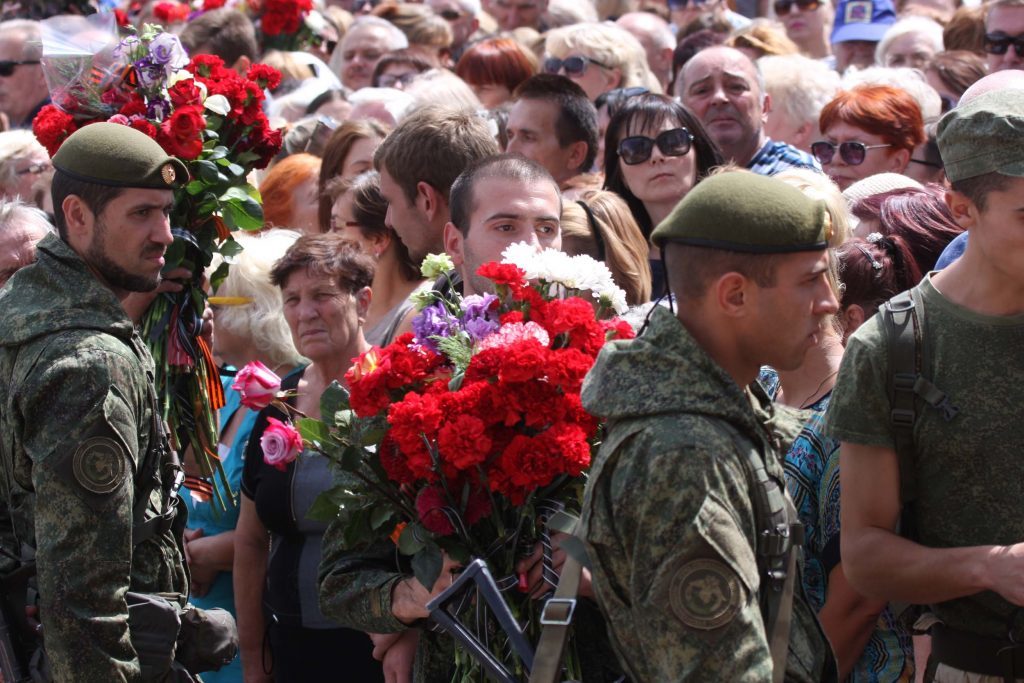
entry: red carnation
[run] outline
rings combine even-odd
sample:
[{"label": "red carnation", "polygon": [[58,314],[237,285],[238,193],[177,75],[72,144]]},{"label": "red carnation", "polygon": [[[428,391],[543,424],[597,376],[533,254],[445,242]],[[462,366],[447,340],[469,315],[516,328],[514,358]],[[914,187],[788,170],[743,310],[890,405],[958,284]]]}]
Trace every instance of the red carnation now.
[{"label": "red carnation", "polygon": [[202,7],[202,11],[209,11],[223,7],[225,4],[226,0],[204,0]]},{"label": "red carnation", "polygon": [[134,116],[145,116],[147,113],[147,108],[145,102],[141,96],[137,94],[133,94],[129,100],[121,108],[119,113],[130,118]]},{"label": "red carnation", "polygon": [[141,132],[154,139],[156,139],[158,134],[158,129],[153,123],[142,117],[133,117],[130,121],[129,126]]},{"label": "red carnation", "polygon": [[478,275],[489,279],[499,285],[505,285],[517,289],[525,284],[525,272],[518,267],[512,264],[504,264],[496,262],[490,262],[480,266],[477,271]]},{"label": "red carnation", "polygon": [[281,81],[281,73],[267,64],[257,63],[251,65],[247,73],[247,78],[256,82],[262,88],[273,90],[279,86]]},{"label": "red carnation", "polygon": [[427,530],[440,535],[450,535],[455,532],[455,528],[450,517],[454,517],[456,512],[448,503],[442,489],[436,486],[429,486],[421,490],[416,500],[416,509],[421,522]]},{"label": "red carnation", "polygon": [[33,132],[38,140],[47,150],[51,157],[57,152],[64,140],[78,129],[73,117],[51,104],[42,107],[34,119],[32,126]]},{"label": "red carnation", "polygon": [[453,465],[458,470],[469,470],[484,462],[491,449],[491,441],[486,432],[486,426],[483,420],[471,415],[461,414],[450,420],[441,428],[438,434],[438,448],[444,461]]},{"label": "red carnation", "polygon": [[186,21],[189,13],[189,8],[186,4],[175,2],[159,2],[153,7],[153,15],[163,23],[173,23]]}]

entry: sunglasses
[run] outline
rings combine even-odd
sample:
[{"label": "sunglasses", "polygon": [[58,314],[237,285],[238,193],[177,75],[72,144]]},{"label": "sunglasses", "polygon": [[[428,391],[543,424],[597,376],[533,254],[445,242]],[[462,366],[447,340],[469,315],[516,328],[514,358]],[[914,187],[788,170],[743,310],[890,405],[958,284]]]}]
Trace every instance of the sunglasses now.
[{"label": "sunglasses", "polygon": [[21,170],[16,170],[14,174],[21,176],[31,174],[36,175],[41,174],[53,168],[49,162],[43,163],[34,163]]},{"label": "sunglasses", "polygon": [[1024,57],[1024,34],[1013,36],[1000,32],[985,34],[985,49],[989,54],[998,55],[1005,55],[1012,44],[1018,57]]},{"label": "sunglasses", "polygon": [[23,65],[41,64],[41,60],[0,60],[0,77],[10,77],[18,66]]},{"label": "sunglasses", "polygon": [[818,141],[811,145],[812,155],[822,164],[828,164],[832,163],[837,148],[840,156],[845,163],[852,166],[861,165],[864,161],[868,150],[879,148],[891,147],[891,144],[869,145],[854,141],[849,141],[837,144],[826,141]]},{"label": "sunglasses", "polygon": [[618,146],[618,155],[623,162],[628,165],[636,165],[649,160],[656,145],[664,156],[682,156],[688,153],[691,148],[692,135],[687,129],[682,127],[662,132],[654,139],[644,136],[632,136],[622,139]]},{"label": "sunglasses", "polygon": [[445,9],[438,12],[439,16],[448,21],[455,21],[466,15],[456,10],[452,9]]},{"label": "sunglasses", "polygon": [[790,13],[795,5],[801,12],[808,12],[816,10],[821,6],[820,0],[776,0],[773,5],[775,12],[777,16],[783,16]]},{"label": "sunglasses", "polygon": [[677,9],[685,9],[689,6],[700,7],[707,5],[709,0],[669,0],[668,4],[670,10]]},{"label": "sunglasses", "polygon": [[557,74],[564,69],[566,76],[582,76],[586,71],[590,63],[602,68],[609,69],[610,67],[595,60],[587,57],[579,56],[572,56],[563,60],[554,57],[548,58],[544,61],[544,71],[549,74]]}]

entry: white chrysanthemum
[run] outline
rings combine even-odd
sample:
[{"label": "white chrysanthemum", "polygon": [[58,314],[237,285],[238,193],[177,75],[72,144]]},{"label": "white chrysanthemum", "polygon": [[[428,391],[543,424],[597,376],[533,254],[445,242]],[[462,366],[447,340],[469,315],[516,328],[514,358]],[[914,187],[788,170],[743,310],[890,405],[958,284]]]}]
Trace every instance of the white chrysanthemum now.
[{"label": "white chrysanthemum", "polygon": [[624,312],[627,308],[625,292],[615,284],[612,274],[605,264],[586,255],[571,256],[554,249],[548,249],[538,252],[535,246],[526,242],[521,242],[509,246],[503,253],[503,262],[513,264],[525,271],[528,280],[538,281],[552,286],[553,292],[558,289],[583,292],[588,291],[604,305],[620,313]]},{"label": "white chrysanthemum", "polygon": [[525,272],[527,280],[534,280],[538,279],[542,270],[542,265],[539,259],[539,253],[535,245],[525,242],[520,242],[509,245],[502,253],[502,263],[515,265]]}]

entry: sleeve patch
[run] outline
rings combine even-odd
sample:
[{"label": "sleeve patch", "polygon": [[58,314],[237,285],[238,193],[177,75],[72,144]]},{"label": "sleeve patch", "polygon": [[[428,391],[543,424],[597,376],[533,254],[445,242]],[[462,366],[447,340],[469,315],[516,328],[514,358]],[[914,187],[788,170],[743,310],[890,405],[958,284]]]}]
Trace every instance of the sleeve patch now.
[{"label": "sleeve patch", "polygon": [[701,630],[715,630],[731,622],[740,611],[745,601],[744,591],[737,575],[727,564],[715,559],[696,559],[687,563],[677,570],[671,580],[670,605],[673,613],[682,623],[691,628]]},{"label": "sleeve patch", "polygon": [[94,436],[84,441],[76,450],[73,457],[73,472],[75,480],[86,490],[97,495],[108,495],[121,486],[126,476],[128,455],[122,445],[114,439],[101,436]]}]

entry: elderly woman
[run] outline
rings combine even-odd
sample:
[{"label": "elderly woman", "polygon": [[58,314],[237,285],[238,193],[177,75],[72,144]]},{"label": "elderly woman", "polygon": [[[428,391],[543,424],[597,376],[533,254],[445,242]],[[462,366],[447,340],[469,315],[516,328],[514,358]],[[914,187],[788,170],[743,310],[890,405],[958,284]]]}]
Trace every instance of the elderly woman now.
[{"label": "elderly woman", "polygon": [[[668,96],[655,94],[645,94],[628,98],[609,123],[605,140],[605,189],[613,191],[626,201],[645,238],[649,240],[653,227],[663,220],[681,199],[716,166],[722,163],[721,154],[697,118],[679,103]],[[664,273],[658,252],[651,247],[652,295],[657,297],[664,293]]]},{"label": "elderly woman", "polygon": [[259,190],[263,200],[264,212],[264,226],[268,228],[275,227],[292,229],[309,234],[318,232],[317,225],[318,189],[317,182],[321,164],[321,159],[307,153],[298,153],[286,157],[270,168],[259,185]]},{"label": "elderly woman", "polygon": [[419,269],[395,231],[385,223],[388,204],[380,192],[380,174],[371,170],[351,180],[335,179],[328,184],[327,192],[333,201],[330,229],[359,245],[365,253],[373,255],[376,261],[376,270],[372,284],[373,298],[366,317],[365,336],[368,343],[384,347],[401,333],[410,330],[410,321],[415,309],[411,296],[425,285]]},{"label": "elderly woman", "polygon": [[48,153],[29,130],[13,130],[0,133],[0,199],[18,199],[44,209],[42,201],[43,195],[49,195],[49,180],[52,174],[52,167]]},{"label": "elderly woman", "polygon": [[823,108],[819,123],[824,139],[811,144],[812,153],[822,165],[826,174],[843,190],[858,180],[883,172],[904,173],[915,147],[925,141],[924,127],[920,108],[915,100],[903,90],[887,86],[859,86],[847,91],[843,91]]},{"label": "elderly woman", "polygon": [[[277,463],[282,469],[265,463],[261,442],[272,418],[284,421],[289,417],[273,406],[261,411],[248,442],[242,479],[241,513],[236,533],[234,573],[241,651],[246,680],[260,680],[268,670],[278,682],[338,680],[339,674],[352,681],[383,680],[381,666],[371,658],[371,642],[365,634],[340,627],[320,612],[317,594],[317,575],[323,533],[328,525],[306,518],[312,504],[333,482],[325,457],[307,452],[287,464]],[[312,362],[288,376],[281,388],[295,392],[289,403],[298,411],[310,417],[320,417],[319,396],[335,380],[346,386],[345,375],[352,359],[368,349],[362,329],[371,296],[369,287],[374,274],[373,260],[336,234],[302,236],[275,265],[270,274],[271,282],[281,289],[285,317],[297,350]]]},{"label": "elderly woman", "polygon": [[[232,582],[235,530],[239,515],[238,499],[245,449],[258,413],[243,406],[240,393],[231,388],[233,377],[224,377],[226,405],[219,411],[220,435],[217,449],[227,480],[217,477],[211,482],[189,476],[184,483],[190,494],[181,496],[189,509],[185,548],[191,576],[191,601],[201,608],[222,607],[235,615],[235,603]],[[292,231],[271,230],[257,235],[238,233],[233,236],[244,249],[233,263],[227,278],[216,290],[212,305],[215,319],[214,353],[224,365],[240,368],[257,360],[283,376],[298,365],[300,359],[281,310],[281,294],[270,282],[269,275],[274,263],[300,235]],[[204,674],[202,680],[223,683],[242,681],[241,662],[237,659],[221,670]],[[215,259],[210,272],[220,264]]]},{"label": "elderly woman", "polygon": [[821,137],[821,132],[818,128],[820,113],[824,106],[835,97],[840,88],[840,76],[820,61],[810,59],[801,55],[766,56],[758,61],[764,79],[766,92],[770,96],[772,104],[765,126],[766,134],[773,140],[784,142],[806,152],[810,152],[810,144]]},{"label": "elderly woman", "polygon": [[582,87],[592,102],[603,93],[616,88],[642,86],[653,92],[661,92],[661,86],[647,65],[645,52],[638,40],[625,30],[615,25],[605,24],[578,24],[549,31],[546,35],[545,52],[542,68],[547,73],[562,73]]},{"label": "elderly woman", "polygon": [[538,71],[537,58],[514,39],[501,37],[486,39],[474,44],[462,55],[455,69],[455,74],[466,82],[486,109],[494,109],[509,101],[516,87]]},{"label": "elderly woman", "polygon": [[933,20],[922,16],[908,16],[896,22],[885,34],[876,46],[876,63],[886,67],[906,67],[918,69],[924,69],[934,56],[943,50],[943,27]]}]

